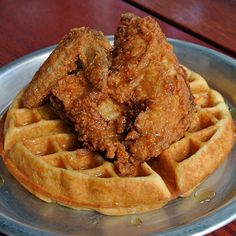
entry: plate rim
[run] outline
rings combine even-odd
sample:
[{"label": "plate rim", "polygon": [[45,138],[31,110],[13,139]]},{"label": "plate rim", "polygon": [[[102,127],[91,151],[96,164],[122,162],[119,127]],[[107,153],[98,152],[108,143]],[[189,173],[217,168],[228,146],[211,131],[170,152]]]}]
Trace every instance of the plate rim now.
[{"label": "plate rim", "polygon": [[[159,233],[154,233],[148,234],[153,236],[158,235],[164,236],[190,234],[195,236],[209,233],[218,229],[222,227],[236,219],[236,200],[235,198],[223,204],[219,207],[210,212],[203,216],[195,220],[191,223],[182,225]],[[0,232],[7,234],[21,235],[23,233],[29,235],[34,235],[38,236],[45,235],[51,236],[52,235],[59,235],[49,233],[22,222],[18,222],[11,218],[0,212]],[[178,45],[193,48],[200,50],[202,54],[208,55],[219,58],[219,60],[222,60],[231,66],[236,68],[236,60],[222,53],[206,47],[201,45],[186,41],[177,39],[168,38],[168,40],[173,46]],[[10,69],[19,67],[28,60],[32,60],[34,57],[46,54],[51,52],[56,46],[56,44],[48,47],[43,48],[30,53],[15,60],[5,65],[0,68],[0,80]],[[106,36],[106,37],[110,40],[108,41],[113,41],[114,37],[111,35]],[[227,216],[222,220],[221,215]],[[19,233],[16,234],[16,229]]]}]

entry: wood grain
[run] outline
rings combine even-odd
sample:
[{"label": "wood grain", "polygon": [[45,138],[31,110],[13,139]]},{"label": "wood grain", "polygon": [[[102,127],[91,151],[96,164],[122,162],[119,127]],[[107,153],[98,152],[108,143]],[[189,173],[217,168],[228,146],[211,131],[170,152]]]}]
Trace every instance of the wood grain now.
[{"label": "wood grain", "polygon": [[207,234],[207,236],[235,236],[236,234],[236,221],[234,221],[229,224],[219,229],[214,232]]},{"label": "wood grain", "polygon": [[236,18],[236,0],[202,0],[198,1],[194,0],[180,0],[176,1],[170,0],[144,0],[128,0],[128,2],[134,3],[138,6],[145,10],[150,12],[173,25],[174,25],[181,29],[210,43],[215,46],[225,50],[235,57],[236,54],[236,32],[235,28]]},{"label": "wood grain", "polygon": [[[11,0],[0,1],[0,44],[1,48],[0,55],[0,66],[6,64],[15,59],[31,52],[57,43],[68,31],[71,28],[83,26],[88,26],[103,31],[105,35],[113,34],[119,21],[120,14],[125,12],[130,11],[140,16],[144,16],[148,14],[124,2],[115,0],[89,0],[85,1],[71,0],[66,1],[62,0],[53,1],[43,0],[23,0],[19,1]],[[160,20],[158,20],[165,34],[169,37],[192,42],[216,49],[216,48]]]}]

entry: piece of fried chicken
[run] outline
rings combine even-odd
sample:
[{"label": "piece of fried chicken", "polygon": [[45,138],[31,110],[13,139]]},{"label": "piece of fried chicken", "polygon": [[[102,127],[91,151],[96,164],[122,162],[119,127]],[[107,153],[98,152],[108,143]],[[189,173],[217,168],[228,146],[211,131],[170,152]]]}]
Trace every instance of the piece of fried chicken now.
[{"label": "piece of fried chicken", "polygon": [[141,18],[129,13],[122,15],[120,24],[115,35],[115,41],[113,55],[113,59],[108,81],[109,94],[116,102],[128,105],[129,109],[128,117],[129,123],[125,134],[126,149],[130,154],[129,156],[121,154],[117,156],[116,164],[123,175],[129,173],[130,163],[142,162],[157,156],[172,143],[182,137],[189,126],[193,115],[194,105],[194,100],[189,87],[184,69],[179,66],[177,59],[173,52],[171,45],[167,42],[165,37],[156,21],[150,17]]},{"label": "piece of fried chicken", "polygon": [[56,110],[63,111],[63,114],[73,122],[75,129],[79,134],[79,140],[81,141],[82,145],[91,150],[98,151],[103,151],[108,158],[114,158],[117,147],[120,142],[119,127],[122,127],[122,108],[111,99],[108,94],[106,89],[98,91],[90,85],[88,90],[88,81],[84,75],[81,73],[78,75],[70,75],[60,80],[52,90],[52,95],[50,99],[53,106]]},{"label": "piece of fried chicken", "polygon": [[23,96],[23,106],[30,108],[37,107],[40,105],[50,96],[51,90],[59,80],[71,74],[75,74],[83,70],[83,72],[87,77],[92,86],[98,89],[102,88],[107,77],[110,62],[109,55],[112,48],[109,42],[102,33],[85,27],[73,29],[62,39],[54,51],[50,55],[36,73],[26,90]]}]

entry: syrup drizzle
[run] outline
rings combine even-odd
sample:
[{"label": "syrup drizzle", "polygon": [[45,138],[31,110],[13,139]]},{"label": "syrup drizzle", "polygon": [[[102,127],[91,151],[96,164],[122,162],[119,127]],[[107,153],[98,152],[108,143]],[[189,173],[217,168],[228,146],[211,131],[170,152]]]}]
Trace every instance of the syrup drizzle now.
[{"label": "syrup drizzle", "polygon": [[200,189],[196,191],[194,195],[195,199],[200,203],[202,203],[207,202],[211,200],[215,197],[216,193],[213,191],[209,189]]},{"label": "syrup drizzle", "polygon": [[142,220],[139,218],[135,216],[134,216],[131,218],[131,222],[129,222],[133,225],[134,225],[138,226],[142,224]]}]

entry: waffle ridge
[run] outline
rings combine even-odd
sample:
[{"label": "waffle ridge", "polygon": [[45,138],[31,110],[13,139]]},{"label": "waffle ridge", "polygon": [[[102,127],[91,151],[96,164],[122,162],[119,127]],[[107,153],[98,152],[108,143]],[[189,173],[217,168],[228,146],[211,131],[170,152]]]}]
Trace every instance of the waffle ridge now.
[{"label": "waffle ridge", "polygon": [[186,196],[223,162],[230,150],[234,142],[233,127],[233,121],[222,96],[217,92],[209,88],[206,81],[199,75],[185,68],[192,92],[195,98],[196,106],[195,116],[190,128],[181,139],[174,143],[157,158],[153,158],[149,161],[142,164],[138,170],[135,177],[119,177],[113,164],[103,159],[101,155],[84,150],[77,150],[77,137],[70,125],[60,119],[48,104],[32,109],[23,108],[21,104],[22,91],[17,95],[8,111],[5,121],[3,134],[4,138],[4,151],[3,159],[9,171],[29,191],[41,199],[48,202],[55,202],[73,208],[94,210],[107,215],[122,215],[143,212],[159,208],[178,196]]}]

